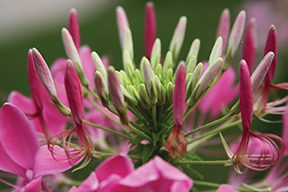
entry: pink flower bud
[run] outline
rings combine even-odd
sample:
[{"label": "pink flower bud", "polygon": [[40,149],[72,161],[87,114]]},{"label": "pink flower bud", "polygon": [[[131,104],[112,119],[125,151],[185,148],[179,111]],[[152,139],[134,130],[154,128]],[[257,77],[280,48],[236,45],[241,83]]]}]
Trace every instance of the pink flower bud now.
[{"label": "pink flower bud", "polygon": [[27,67],[29,83],[31,94],[37,110],[41,110],[43,106],[42,105],[42,83],[37,73],[36,68],[34,62],[33,56],[32,49],[29,49],[27,61]]},{"label": "pink flower bud", "polygon": [[71,9],[69,16],[68,29],[68,30],[72,37],[74,43],[78,51],[79,51],[80,43],[80,38],[79,27],[77,14],[76,9]]},{"label": "pink flower bud", "polygon": [[183,61],[179,63],[178,69],[176,75],[174,91],[173,96],[173,108],[174,124],[177,126],[181,126],[183,118],[184,109],[185,105],[186,87],[186,71],[185,64]]},{"label": "pink flower bud", "polygon": [[148,2],[146,5],[145,14],[145,33],[144,31],[145,37],[145,44],[146,56],[149,60],[150,58],[152,49],[156,36],[156,20],[155,15],[154,6],[152,2]]},{"label": "pink flower bud", "polygon": [[49,68],[42,56],[35,47],[32,50],[34,61],[34,65],[35,63],[36,70],[41,81],[51,99],[55,102],[57,99],[56,90],[50,69]]},{"label": "pink flower bud", "polygon": [[249,23],[248,26],[244,41],[243,46],[243,58],[246,62],[248,66],[251,75],[253,68],[253,66],[256,54],[256,22],[255,18],[252,18]]},{"label": "pink flower bud", "polygon": [[173,55],[173,60],[175,61],[177,58],[179,54],[180,50],[181,49],[185,34],[186,25],[187,21],[187,18],[184,16],[182,16],[179,20],[179,21],[173,35],[171,42],[170,41],[169,51],[171,51]]},{"label": "pink flower bud", "polygon": [[248,128],[249,130],[252,122],[253,104],[253,100],[252,87],[251,83],[250,74],[247,64],[245,60],[241,60],[240,63],[240,81],[240,109],[242,121],[243,129],[243,131],[247,131]]},{"label": "pink flower bud", "polygon": [[228,9],[224,9],[221,15],[218,27],[217,34],[217,39],[220,35],[221,36],[223,40],[222,51],[223,52],[224,52],[226,47],[229,33],[230,27],[230,14]]},{"label": "pink flower bud", "polygon": [[265,82],[270,84],[270,82],[271,82],[275,72],[277,61],[277,38],[276,29],[274,25],[272,25],[269,30],[265,46],[264,50],[264,54],[265,56],[268,52],[272,51],[275,55],[273,59],[272,63],[267,74],[265,78]]},{"label": "pink flower bud", "polygon": [[73,117],[77,125],[81,125],[82,124],[83,112],[83,107],[82,94],[80,82],[76,71],[72,61],[71,60],[67,60],[65,71],[65,75],[64,80],[67,97]]},{"label": "pink flower bud", "polygon": [[245,24],[245,21],[246,15],[245,11],[241,11],[238,15],[235,21],[232,29],[231,32],[228,43],[228,48],[227,52],[229,55],[229,51],[232,56],[233,57],[238,48],[239,44],[241,40]]},{"label": "pink flower bud", "polygon": [[124,10],[120,5],[118,8],[117,6],[116,12],[117,22],[119,34],[120,42],[122,49],[123,51],[124,49],[124,41],[125,37],[126,29],[129,28],[129,25],[126,14]]}]

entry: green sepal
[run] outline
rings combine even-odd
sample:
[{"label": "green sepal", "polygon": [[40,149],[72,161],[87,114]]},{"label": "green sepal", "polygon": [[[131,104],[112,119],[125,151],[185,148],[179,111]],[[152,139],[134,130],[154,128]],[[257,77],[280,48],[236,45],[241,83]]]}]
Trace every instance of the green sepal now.
[{"label": "green sepal", "polygon": [[142,158],[142,162],[143,164],[147,162],[148,161],[150,156],[152,155],[154,147],[150,144],[146,144],[145,146],[144,144]]},{"label": "green sepal", "polygon": [[159,140],[160,134],[160,132],[156,133],[152,132],[153,144],[153,146],[154,148]]},{"label": "green sepal", "polygon": [[72,173],[74,173],[74,172],[82,169],[86,167],[90,161],[91,160],[91,156],[87,156],[87,158],[86,156],[81,165],[76,168],[72,170]]}]

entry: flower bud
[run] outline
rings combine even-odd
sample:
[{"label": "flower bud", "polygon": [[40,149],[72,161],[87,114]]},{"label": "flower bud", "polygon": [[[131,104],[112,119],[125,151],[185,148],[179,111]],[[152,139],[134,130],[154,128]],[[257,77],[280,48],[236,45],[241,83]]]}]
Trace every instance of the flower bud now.
[{"label": "flower bud", "polygon": [[176,61],[178,57],[180,50],[181,49],[185,34],[186,25],[187,21],[187,18],[184,16],[182,16],[179,20],[179,21],[175,30],[170,44],[169,49],[173,55],[174,62],[175,61]]},{"label": "flower bud", "polygon": [[172,103],[172,102],[174,90],[174,86],[172,82],[169,82],[166,86],[167,93],[166,91],[167,95],[167,102],[165,103],[170,104]]},{"label": "flower bud", "polygon": [[75,66],[77,73],[82,85],[86,87],[89,85],[89,82],[87,78],[85,77],[82,66],[78,51],[68,30],[64,28],[62,30],[62,38],[66,54],[69,59],[71,59]]},{"label": "flower bud", "polygon": [[217,38],[221,36],[223,40],[222,51],[223,53],[225,50],[228,38],[230,26],[230,14],[228,9],[224,9],[221,15],[218,27],[217,34]]},{"label": "flower bud", "polygon": [[107,78],[107,72],[106,68],[103,63],[101,59],[97,53],[93,51],[91,54],[91,57],[96,69],[96,70],[100,72],[105,82],[108,83]]},{"label": "flower bud", "polygon": [[146,89],[145,85],[142,83],[139,85],[139,92],[141,96],[141,98],[145,101],[144,105],[142,100],[142,103],[145,108],[150,108],[152,104],[149,96]]},{"label": "flower bud", "polygon": [[163,70],[162,72],[164,77],[165,75],[165,74],[168,69],[172,69],[173,67],[173,61],[172,54],[169,50],[166,55],[165,60],[163,66]]},{"label": "flower bud", "polygon": [[123,53],[123,65],[124,69],[128,76],[128,77],[133,78],[134,69],[135,67],[128,51],[126,50],[124,50]]},{"label": "flower bud", "polygon": [[155,41],[154,45],[153,46],[152,53],[151,51],[151,56],[150,61],[152,70],[153,68],[154,70],[159,62],[160,64],[161,54],[161,43],[160,39],[157,38]]},{"label": "flower bud", "polygon": [[127,50],[130,56],[131,60],[133,60],[134,56],[133,48],[133,44],[131,30],[128,28],[126,28],[125,36],[124,41],[124,46],[123,44],[124,48],[123,51]]},{"label": "flower bud", "polygon": [[126,14],[124,10],[121,6],[118,6],[116,10],[116,14],[118,29],[120,42],[122,50],[124,50],[124,45],[126,29],[129,28],[129,25]]},{"label": "flower bud", "polygon": [[196,66],[196,58],[193,54],[191,57],[190,55],[189,62],[188,64],[187,62],[186,73],[189,74],[187,73],[192,73],[194,70]]},{"label": "flower bud", "polygon": [[[125,99],[130,106],[135,107],[138,105],[138,101],[136,100],[132,94],[131,95],[127,89],[126,91],[126,88],[121,85],[120,84],[121,88],[121,89]],[[131,86],[133,87],[131,84],[129,87]]]},{"label": "flower bud", "polygon": [[193,55],[195,58],[197,63],[197,60],[198,54],[200,47],[200,41],[199,39],[195,39],[192,43],[186,59],[186,61],[187,65],[190,61],[190,59]]},{"label": "flower bud", "polygon": [[212,63],[222,55],[222,48],[223,42],[222,37],[218,37],[216,41],[210,54],[209,60],[208,62],[208,66]]},{"label": "flower bud", "polygon": [[99,97],[100,101],[101,101],[103,106],[108,107],[109,105],[109,92],[108,87],[102,75],[99,71],[96,71],[94,77],[95,86],[96,92]]},{"label": "flower bud", "polygon": [[33,48],[32,50],[34,62],[36,69],[37,72],[40,79],[48,94],[52,100],[53,102],[57,101],[57,95],[56,90],[51,72],[47,64],[40,53],[38,51],[36,48]]},{"label": "flower bud", "polygon": [[148,59],[144,57],[143,57],[141,61],[141,68],[143,76],[147,91],[149,96],[151,97],[151,89],[152,85],[151,84],[154,80],[155,76]]},{"label": "flower bud", "polygon": [[77,50],[79,50],[80,44],[80,39],[79,26],[77,14],[76,9],[72,8],[74,9],[71,9],[69,16],[68,29],[69,33],[71,34],[72,38]]},{"label": "flower bud", "polygon": [[203,68],[203,64],[201,63],[199,63],[195,69],[192,74],[192,77],[189,82],[187,82],[186,98],[187,100],[190,97],[196,86],[198,82],[201,77],[202,72]]},{"label": "flower bud", "polygon": [[145,44],[146,56],[149,60],[151,53],[151,52],[156,35],[156,20],[155,15],[154,6],[152,2],[148,2],[146,5],[145,14],[145,33],[144,31],[145,37]]},{"label": "flower bud", "polygon": [[207,90],[210,86],[211,82],[213,81],[215,77],[222,65],[223,61],[223,59],[222,58],[218,58],[207,68],[196,86],[199,85],[199,87],[196,94],[196,98],[197,100],[205,94]]},{"label": "flower bud", "polygon": [[110,66],[108,68],[108,81],[110,93],[114,103],[114,107],[115,107],[118,113],[120,119],[122,124],[128,124],[130,121],[128,114],[127,116],[125,101],[124,102],[124,97],[122,91],[119,80],[115,72],[115,71],[114,67]]},{"label": "flower bud", "polygon": [[225,71],[228,69],[231,62],[239,46],[242,36],[245,24],[245,21],[246,15],[245,11],[241,11],[238,15],[235,21],[231,31],[228,43],[228,47],[226,51],[226,57],[225,62],[222,67],[222,70]]}]

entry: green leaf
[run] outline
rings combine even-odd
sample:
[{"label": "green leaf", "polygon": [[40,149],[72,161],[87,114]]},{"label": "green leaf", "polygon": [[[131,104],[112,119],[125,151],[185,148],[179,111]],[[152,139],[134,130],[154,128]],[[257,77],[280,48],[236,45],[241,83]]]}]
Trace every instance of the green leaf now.
[{"label": "green leaf", "polygon": [[140,144],[138,145],[133,149],[128,152],[128,155],[142,155],[144,145]]},{"label": "green leaf", "polygon": [[159,133],[154,133],[153,131],[152,135],[153,139],[153,146],[155,147],[159,139],[160,135]]},{"label": "green leaf", "polygon": [[152,155],[154,147],[150,144],[148,144],[144,146],[143,151],[142,162],[143,164],[147,162],[150,156]]}]

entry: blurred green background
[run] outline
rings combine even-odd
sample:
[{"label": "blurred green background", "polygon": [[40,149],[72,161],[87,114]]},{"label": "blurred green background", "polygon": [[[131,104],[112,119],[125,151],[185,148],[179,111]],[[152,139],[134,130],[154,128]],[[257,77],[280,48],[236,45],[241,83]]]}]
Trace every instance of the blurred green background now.
[{"label": "blurred green background", "polygon": [[[170,41],[179,18],[184,14],[187,18],[187,25],[185,39],[179,59],[185,59],[192,41],[196,38],[201,39],[201,46],[199,56],[199,60],[207,60],[215,40],[217,27],[220,15],[224,8],[229,8],[231,16],[231,26],[242,7],[244,0],[235,1],[227,0],[216,1],[214,0],[207,0],[203,1],[195,0],[183,0],[179,1],[171,0],[158,0],[153,2],[155,6],[157,23],[157,36],[161,39],[163,55],[168,50]],[[120,5],[125,9],[129,22],[132,33],[134,47],[135,63],[139,62],[144,53],[144,9],[147,1],[141,0],[115,0],[104,7],[90,7],[89,16],[85,16],[85,10],[81,9],[83,12],[78,11],[80,25],[81,39],[81,45],[87,44],[100,55],[107,55],[114,66],[118,69],[122,68],[122,60],[117,28],[115,13],[116,6]],[[66,57],[61,38],[61,27],[67,27],[69,8],[66,7],[67,12],[57,21],[57,25],[48,30],[36,33],[31,30],[31,35],[25,34],[20,30],[12,34],[16,37],[8,41],[4,39],[7,37],[0,37],[0,63],[1,67],[0,72],[0,101],[2,105],[5,102],[9,93],[13,90],[18,90],[29,97],[29,87],[26,66],[27,53],[29,48],[36,47],[41,53],[48,64],[51,65],[57,58]],[[228,168],[213,165],[213,174],[209,171],[211,166],[199,166],[199,168],[206,170],[205,179],[210,181],[222,183],[227,179],[227,172]],[[288,60],[284,54],[279,56],[279,61],[283,62]],[[277,72],[284,75],[283,67],[277,67]],[[238,66],[235,58],[233,64],[236,71]],[[276,77],[277,82],[281,81],[281,75]],[[40,28],[46,25],[43,23],[36,26]],[[218,175],[223,173],[223,177]],[[260,62],[259,58],[255,61]],[[259,55],[261,57],[262,49]],[[240,51],[237,56],[240,57]],[[48,22],[53,23],[53,20]],[[17,32],[20,37],[17,37]],[[91,172],[86,173],[87,175]]]}]

